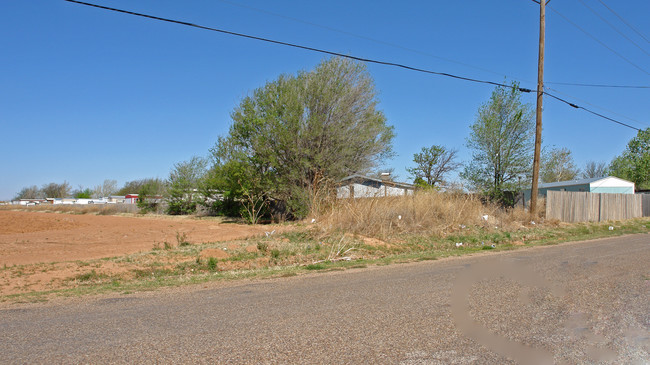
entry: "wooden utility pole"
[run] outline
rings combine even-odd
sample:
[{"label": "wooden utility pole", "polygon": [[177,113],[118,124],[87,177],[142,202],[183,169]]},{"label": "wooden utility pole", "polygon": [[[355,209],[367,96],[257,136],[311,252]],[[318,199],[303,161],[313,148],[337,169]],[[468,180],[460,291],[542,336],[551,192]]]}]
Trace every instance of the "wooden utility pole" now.
[{"label": "wooden utility pole", "polygon": [[538,71],[537,99],[536,116],[536,130],[532,181],[530,207],[530,215],[534,218],[536,213],[538,192],[538,186],[540,163],[542,132],[542,114],[543,88],[544,57],[545,35],[545,10],[546,0],[540,0],[540,21],[539,44]]}]

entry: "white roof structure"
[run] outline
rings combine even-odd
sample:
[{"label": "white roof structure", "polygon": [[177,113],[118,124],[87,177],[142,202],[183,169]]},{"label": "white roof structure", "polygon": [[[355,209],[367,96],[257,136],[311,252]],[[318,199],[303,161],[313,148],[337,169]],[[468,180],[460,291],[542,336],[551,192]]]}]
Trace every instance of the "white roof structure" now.
[{"label": "white roof structure", "polygon": [[611,176],[606,177],[592,178],[585,179],[565,181],[539,184],[538,189],[558,188],[572,186],[584,185],[588,185],[592,188],[622,187],[630,187],[634,188],[634,183],[626,180]]}]

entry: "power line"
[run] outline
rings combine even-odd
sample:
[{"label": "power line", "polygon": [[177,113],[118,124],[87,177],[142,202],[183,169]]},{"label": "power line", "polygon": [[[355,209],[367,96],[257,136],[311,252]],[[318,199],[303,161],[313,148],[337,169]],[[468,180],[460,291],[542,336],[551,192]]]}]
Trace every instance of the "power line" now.
[{"label": "power line", "polygon": [[[448,58],[436,55],[430,53],[389,42],[366,36],[347,31],[321,24],[311,22],[277,13],[227,0],[218,0],[221,2],[273,16],[316,27],[349,36],[400,49],[433,58],[490,73],[496,75],[508,77],[509,76],[502,73]],[[524,80],[519,80],[510,76],[509,78],[516,81],[526,81]]]},{"label": "power line", "polygon": [[650,75],[650,72],[647,71],[631,61],[627,58],[622,55],[591,34],[564,15],[550,6],[549,7],[550,9],[561,17],[566,21],[600,44],[614,54],[639,70],[648,75]]},{"label": "power line", "polygon": [[[502,87],[512,87],[512,85],[508,85],[496,82],[471,78],[442,72],[438,72],[405,65],[391,62],[369,59],[311,47],[255,36],[204,26],[198,25],[192,23],[164,18],[130,11],[107,7],[75,0],[63,0],[65,1],[78,4],[131,15],[192,27],[255,40],[292,47],[335,56],[351,59],[363,62],[395,67],[423,73],[438,75],[472,82],[492,85]],[[639,129],[624,123],[569,102],[552,94],[543,91],[543,93],[574,108],[581,109],[605,119],[624,126],[637,130]],[[518,87],[519,91],[525,93],[531,93],[535,91],[524,87]]]},{"label": "power line", "polygon": [[[531,81],[510,77],[502,73],[494,71],[459,61],[439,56],[419,50],[380,40],[370,37],[328,26],[311,22],[277,13],[227,0],[219,0],[221,2],[251,10],[277,17],[282,18],[331,31],[369,41],[412,52],[418,54],[461,65],[467,67],[501,76],[505,76],[512,80],[521,82],[522,81],[530,82]],[[617,88],[650,88],[650,86],[607,85],[601,84],[564,83],[546,82],[545,83],[564,85],[594,87]]]},{"label": "power line", "polygon": [[[480,67],[455,60],[439,56],[426,52],[377,39],[321,24],[311,22],[301,19],[277,13],[228,0],[219,0],[220,2],[265,14],[281,18],[327,30],[349,36],[400,49],[452,63],[497,75],[504,76],[512,80],[521,82],[524,81],[529,83],[532,81],[510,77],[502,73]],[[592,84],[575,83],[545,82],[547,84],[567,85],[574,86],[592,87],[615,88],[629,88],[633,89],[637,88],[641,89],[650,88],[650,86],[618,85]]]},{"label": "power line", "polygon": [[545,89],[555,92],[555,93],[569,97],[596,108],[621,117],[639,124],[645,126],[650,126],[647,122],[642,122],[638,120],[622,114],[600,106],[591,103],[585,100],[579,98],[572,95],[567,94],[556,89],[551,88],[545,86]]},{"label": "power line", "polygon": [[631,29],[635,32],[647,42],[650,43],[650,40],[644,36],[644,35],[628,22],[621,16],[608,6],[601,0],[597,0],[605,7],[616,16]]},{"label": "power line", "polygon": [[583,0],[578,0],[579,2],[597,16],[619,34],[639,49],[647,55],[650,56],[650,53],[648,52],[631,39],[617,28],[613,25],[606,19],[597,12],[592,8],[586,4]]},{"label": "power line", "polygon": [[[437,75],[478,83],[486,84],[503,87],[511,87],[511,85],[490,81],[483,80],[441,72],[434,71],[406,65],[392,62],[370,59],[312,47],[261,37],[210,27],[204,26],[182,21],[165,18],[114,8],[84,2],[75,0],[63,0],[65,1],[116,12],[147,18],[172,23],[188,26],[200,29],[212,31],[235,36],[301,49],[355,60],[363,62],[383,65],[396,67],[418,72]],[[528,93],[533,91],[530,89],[519,87],[519,91]]]},{"label": "power line", "polygon": [[557,100],[577,109],[581,109],[587,112],[595,115],[610,121],[629,128],[639,131],[641,131],[641,129],[635,127],[625,123],[619,121],[612,118],[608,117],[584,107],[577,105],[559,97],[549,93],[545,92],[542,92],[546,95]]}]

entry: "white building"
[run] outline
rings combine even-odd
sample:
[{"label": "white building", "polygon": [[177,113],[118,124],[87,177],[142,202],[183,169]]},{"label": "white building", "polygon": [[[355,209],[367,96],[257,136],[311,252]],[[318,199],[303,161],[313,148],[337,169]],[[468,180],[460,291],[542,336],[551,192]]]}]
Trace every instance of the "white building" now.
[{"label": "white building", "polygon": [[414,185],[406,183],[392,181],[388,180],[389,175],[386,175],[387,178],[383,179],[374,178],[361,175],[351,175],[341,180],[337,189],[337,198],[363,198],[380,197],[393,196],[412,195],[415,189]]}]

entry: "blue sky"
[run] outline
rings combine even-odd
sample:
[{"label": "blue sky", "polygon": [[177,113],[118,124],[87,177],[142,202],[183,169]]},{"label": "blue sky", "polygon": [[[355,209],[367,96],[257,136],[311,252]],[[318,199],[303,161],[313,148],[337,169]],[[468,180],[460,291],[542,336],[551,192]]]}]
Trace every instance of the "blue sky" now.
[{"label": "blue sky", "polygon": [[[1,163],[0,199],[10,199],[24,186],[67,181],[74,187],[92,187],[107,179],[117,179],[120,186],[126,181],[149,177],[166,178],[174,163],[207,153],[219,136],[228,132],[231,111],[245,95],[281,74],[315,67],[325,55],[101,10],[57,0],[7,0],[0,3],[0,88]],[[99,0],[94,3],[355,55],[499,82],[517,80],[525,87],[536,88],[539,5],[528,0],[406,1],[363,0],[359,1],[147,0]],[[548,82],[650,85],[650,44],[622,23],[597,0],[551,1],[547,16],[545,80],[561,97],[640,128],[650,127],[650,89],[590,88],[552,84]],[[380,106],[397,132],[393,145],[397,156],[389,163],[403,181],[409,177],[404,168],[412,165],[412,156],[424,146],[439,144],[458,149],[462,162],[472,158],[464,143],[479,106],[488,100],[494,87],[377,65],[367,65],[379,92]],[[571,149],[579,167],[589,160],[610,162],[637,132],[545,98],[543,143]],[[643,0],[615,1],[601,0],[650,39],[650,2]],[[556,10],[643,70],[638,69],[577,29],[552,10]],[[642,48],[624,39],[582,4],[595,10]],[[528,94],[523,99],[533,105],[535,96]]]}]

